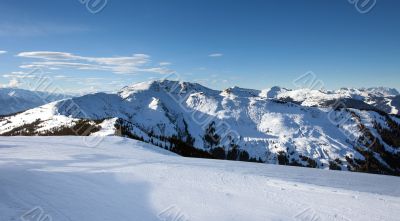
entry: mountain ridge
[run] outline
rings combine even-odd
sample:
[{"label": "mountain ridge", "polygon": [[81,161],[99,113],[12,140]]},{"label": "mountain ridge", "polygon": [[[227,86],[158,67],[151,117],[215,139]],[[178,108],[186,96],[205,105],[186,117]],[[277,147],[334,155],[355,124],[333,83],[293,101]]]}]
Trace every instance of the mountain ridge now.
[{"label": "mountain ridge", "polygon": [[[396,137],[400,130],[398,118],[383,111],[362,108],[357,103],[350,107],[336,105],[306,105],[294,96],[289,100],[281,99],[284,97],[270,98],[259,96],[262,91],[234,87],[221,91],[211,89],[195,83],[172,81],[151,81],[125,87],[118,92],[111,94],[103,93],[91,94],[55,102],[12,116],[0,118],[0,135],[74,135],[74,128],[94,129],[85,135],[98,135],[102,136],[113,135],[125,136],[151,143],[182,155],[187,156],[260,162],[327,169],[335,169],[396,175],[400,174],[400,145]],[[274,88],[277,96],[288,91]]]},{"label": "mountain ridge", "polygon": [[68,98],[73,97],[69,95],[48,92],[40,91],[32,91],[23,89],[13,88],[0,88],[0,115],[7,115],[16,113],[28,110],[51,102]]}]

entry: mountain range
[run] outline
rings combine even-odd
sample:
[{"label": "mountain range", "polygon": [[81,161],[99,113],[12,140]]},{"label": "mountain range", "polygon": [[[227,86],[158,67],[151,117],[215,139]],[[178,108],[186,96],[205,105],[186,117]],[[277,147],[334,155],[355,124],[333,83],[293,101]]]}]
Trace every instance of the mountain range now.
[{"label": "mountain range", "polygon": [[99,93],[64,99],[0,118],[0,135],[6,136],[31,135],[53,136],[62,135],[101,137],[114,135],[128,137],[156,145],[184,156],[247,161],[327,169],[396,175],[400,175],[400,144],[399,93],[396,89],[380,88],[358,89],[342,89],[334,91],[303,89],[292,90],[276,87],[264,90],[257,90],[234,87],[221,91],[208,88],[196,83],[163,80],[140,83],[125,87],[116,93]]},{"label": "mountain range", "polygon": [[66,98],[70,98],[71,96],[63,94],[54,93],[37,91],[33,91],[21,89],[11,88],[0,88],[0,115],[7,115],[16,113],[28,110],[48,103]]}]

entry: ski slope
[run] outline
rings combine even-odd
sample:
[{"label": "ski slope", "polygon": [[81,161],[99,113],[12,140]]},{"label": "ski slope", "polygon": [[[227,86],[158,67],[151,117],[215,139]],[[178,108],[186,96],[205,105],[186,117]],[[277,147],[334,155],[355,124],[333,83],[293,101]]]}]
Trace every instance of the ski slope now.
[{"label": "ski slope", "polygon": [[130,220],[151,221],[217,221],[248,220],[252,221],[281,220],[319,221],[332,220],[398,220],[400,216],[400,178],[396,177],[281,166],[239,162],[184,158],[154,146],[125,138],[107,137],[95,148],[85,147],[84,137],[0,137],[0,220],[28,220],[87,221],[126,221]]}]

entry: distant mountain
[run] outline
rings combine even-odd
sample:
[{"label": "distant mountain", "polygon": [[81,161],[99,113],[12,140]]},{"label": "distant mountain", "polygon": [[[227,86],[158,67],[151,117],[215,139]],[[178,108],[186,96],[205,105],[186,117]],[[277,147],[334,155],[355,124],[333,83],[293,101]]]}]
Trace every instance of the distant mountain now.
[{"label": "distant mountain", "polygon": [[305,89],[301,89],[291,90],[278,87],[273,87],[273,88],[264,90],[260,92],[260,97],[272,98],[289,101],[288,99],[303,106],[326,107],[326,104],[331,104],[338,103],[342,100],[357,100],[372,106],[381,111],[391,114],[400,114],[400,106],[398,101],[400,96],[398,91],[396,89],[380,87],[364,89],[358,89],[344,88],[333,91],[328,91]]},{"label": "distant mountain", "polygon": [[[235,87],[221,91],[213,90],[196,83],[169,81],[152,81],[128,86],[113,94],[103,93],[92,94],[51,103],[22,113],[0,119],[0,134],[5,136],[26,135],[93,135],[104,136],[113,135],[124,136],[154,144],[184,156],[261,162],[286,165],[400,175],[400,119],[377,108],[373,102],[367,102],[378,93],[391,99],[397,96],[392,90],[389,95],[379,90],[366,90],[344,89],[336,91],[290,90],[276,87],[262,91]],[[339,106],[334,99],[342,101]]]},{"label": "distant mountain", "polygon": [[72,96],[44,92],[24,90],[23,89],[5,88],[0,88],[0,115],[8,115],[28,110],[51,102],[56,101],[62,99],[69,98]]}]

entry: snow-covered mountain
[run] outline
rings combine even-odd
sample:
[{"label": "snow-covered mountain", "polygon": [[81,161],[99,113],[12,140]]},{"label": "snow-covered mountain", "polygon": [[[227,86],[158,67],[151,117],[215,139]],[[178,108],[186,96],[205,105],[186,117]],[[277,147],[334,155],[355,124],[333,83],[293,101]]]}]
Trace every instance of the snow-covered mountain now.
[{"label": "snow-covered mountain", "polygon": [[400,177],[317,170],[284,166],[187,158],[177,156],[170,152],[145,143],[118,137],[107,137],[95,148],[88,148],[82,141],[85,137],[0,137],[0,214],[1,220],[58,221],[125,221],[129,220],[150,221],[241,221],[245,220],[258,221],[274,220],[301,221],[395,221],[399,219],[400,203]]},{"label": "snow-covered mountain", "polygon": [[262,90],[260,96],[264,97],[290,101],[295,102],[304,106],[312,106],[325,107],[333,103],[340,101],[348,103],[352,100],[355,101],[361,101],[366,104],[370,105],[370,108],[375,108],[378,110],[391,114],[400,114],[400,93],[395,89],[382,87],[358,89],[344,88],[333,91],[327,91],[307,89],[300,89],[292,90],[276,87],[273,88]]},{"label": "snow-covered mountain", "polygon": [[8,115],[28,110],[48,103],[66,98],[70,98],[71,96],[46,92],[32,91],[22,89],[8,88],[0,88],[0,115]]},{"label": "snow-covered mountain", "polygon": [[[220,91],[210,89],[195,83],[168,81],[152,81],[129,86],[114,94],[97,93],[51,103],[13,116],[0,118],[0,135],[121,135],[151,143],[185,156],[261,162],[320,168],[391,174],[400,175],[400,118],[372,108],[361,99],[347,100],[345,105],[311,105],[313,96],[335,98],[339,92],[319,92],[303,90],[293,91],[276,87],[269,90],[260,91],[235,87]],[[348,90],[343,89],[341,93],[346,94]]]}]

